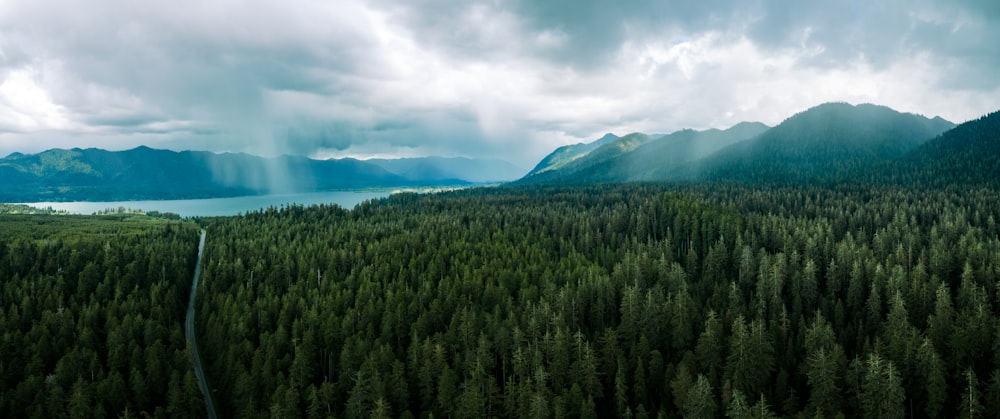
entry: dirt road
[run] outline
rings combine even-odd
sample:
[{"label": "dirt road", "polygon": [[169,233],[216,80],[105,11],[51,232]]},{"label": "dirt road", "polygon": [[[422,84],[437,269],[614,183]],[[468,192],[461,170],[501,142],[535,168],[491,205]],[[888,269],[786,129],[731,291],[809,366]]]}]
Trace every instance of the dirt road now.
[{"label": "dirt road", "polygon": [[194,320],[195,318],[195,299],[201,271],[202,259],[206,237],[206,231],[201,229],[201,234],[196,265],[185,322],[185,335],[187,340],[190,344],[190,350],[191,354],[198,386],[204,397],[209,418],[213,419],[217,419],[217,416],[210,388],[203,370],[195,334]]}]

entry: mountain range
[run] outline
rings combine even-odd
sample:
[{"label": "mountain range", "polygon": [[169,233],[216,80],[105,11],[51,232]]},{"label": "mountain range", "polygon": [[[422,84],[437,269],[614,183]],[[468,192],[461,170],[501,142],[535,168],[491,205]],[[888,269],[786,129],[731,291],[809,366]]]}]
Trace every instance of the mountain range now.
[{"label": "mountain range", "polygon": [[805,110],[771,128],[761,123],[743,122],[724,130],[683,130],[664,135],[630,134],[620,137],[610,133],[590,143],[564,146],[553,151],[522,177],[523,170],[500,160],[437,157],[369,160],[341,159],[318,160],[292,156],[266,158],[240,153],[180,152],[140,147],[122,152],[91,149],[54,149],[35,154],[14,153],[0,160],[0,202],[85,201],[198,198],[372,188],[455,186],[512,181],[514,185],[679,181],[733,181],[750,183],[839,185],[844,183],[1000,186],[1000,111],[957,125],[938,117],[929,118],[870,104],[827,103]]},{"label": "mountain range", "polygon": [[769,128],[765,124],[744,122],[725,130],[712,129],[703,131],[685,130],[655,137],[639,133],[630,134],[620,138],[607,135],[594,143],[600,145],[590,148],[575,146],[576,155],[569,155],[564,151],[558,160],[546,157],[526,178],[534,182],[548,182],[552,181],[573,182],[579,181],[600,182],[653,181],[670,177],[672,171],[688,163],[705,157],[725,147],[761,134]]},{"label": "mountain range", "polygon": [[393,160],[373,160],[339,159],[317,160],[293,156],[266,158],[240,153],[213,153],[201,151],[171,151],[139,147],[131,150],[111,151],[96,149],[54,149],[35,154],[14,153],[0,160],[0,202],[86,201],[156,199],[180,199],[390,187],[461,186],[487,182],[496,182],[515,179],[522,174],[517,168],[499,161],[456,158],[425,158]]},{"label": "mountain range", "polygon": [[773,128],[752,139],[727,148],[697,164],[685,168],[689,177],[716,180],[736,179],[751,182],[805,183],[811,182],[838,183],[851,180],[868,171],[900,158],[926,141],[954,127],[954,124],[938,117],[930,119],[917,115],[898,112],[886,107],[867,104],[854,106],[842,103],[827,103],[792,116]]},{"label": "mountain range", "polygon": [[590,144],[562,147],[543,159],[535,169],[516,183],[523,184],[676,181],[731,181],[774,184],[913,183],[983,185],[997,182],[1000,177],[1000,111],[957,126],[939,117],[929,118],[918,115],[898,112],[887,107],[869,104],[826,103],[796,114],[772,128],[759,123],[741,123],[726,130],[682,131],[655,137],[637,133],[620,138],[608,135]]}]

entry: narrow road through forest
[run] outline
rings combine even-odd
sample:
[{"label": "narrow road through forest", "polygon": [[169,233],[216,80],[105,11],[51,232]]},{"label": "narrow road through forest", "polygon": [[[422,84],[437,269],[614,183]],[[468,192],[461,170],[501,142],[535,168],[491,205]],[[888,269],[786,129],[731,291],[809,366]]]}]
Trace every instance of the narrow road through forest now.
[{"label": "narrow road through forest", "polygon": [[194,321],[195,317],[195,299],[201,271],[202,259],[206,237],[206,231],[202,228],[198,251],[197,259],[185,322],[185,335],[187,340],[190,344],[190,348],[195,374],[199,388],[204,396],[206,407],[209,418],[213,419],[217,419],[217,415],[215,409],[210,388],[203,370],[200,355],[198,349],[195,333]]}]

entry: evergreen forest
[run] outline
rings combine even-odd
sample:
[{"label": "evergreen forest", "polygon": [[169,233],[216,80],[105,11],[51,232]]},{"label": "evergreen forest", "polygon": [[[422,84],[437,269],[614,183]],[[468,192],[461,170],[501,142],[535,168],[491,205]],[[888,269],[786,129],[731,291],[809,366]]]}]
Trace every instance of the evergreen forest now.
[{"label": "evergreen forest", "polygon": [[994,189],[845,186],[825,187],[701,183],[478,188],[434,194],[398,194],[345,209],[334,205],[273,207],[239,216],[177,221],[137,216],[8,215],[1,219],[0,417],[198,417],[207,413],[194,379],[182,324],[196,258],[199,226],[207,230],[196,322],[199,347],[218,412],[223,417],[304,417],[309,418],[430,417],[667,417],[995,417],[1000,410],[1000,194]]},{"label": "evergreen forest", "polygon": [[195,383],[182,328],[198,242],[198,227],[192,222],[173,221],[131,214],[93,216],[0,214],[0,418],[121,417],[202,417],[206,407]]}]

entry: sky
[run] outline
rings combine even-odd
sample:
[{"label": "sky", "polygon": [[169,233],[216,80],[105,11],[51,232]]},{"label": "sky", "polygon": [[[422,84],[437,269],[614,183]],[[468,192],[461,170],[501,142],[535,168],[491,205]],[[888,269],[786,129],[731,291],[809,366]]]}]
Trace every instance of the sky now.
[{"label": "sky", "polygon": [[667,133],[682,129],[725,128],[745,120],[775,125],[793,114],[825,102],[876,103],[904,111],[961,122],[1000,109],[1000,0],[701,0],[697,1],[633,0],[315,0],[0,0],[0,154],[38,152],[49,148],[96,147],[120,151],[142,145],[159,148],[302,155],[317,158],[451,156],[498,158],[528,168],[559,145],[592,141],[607,133]]}]

